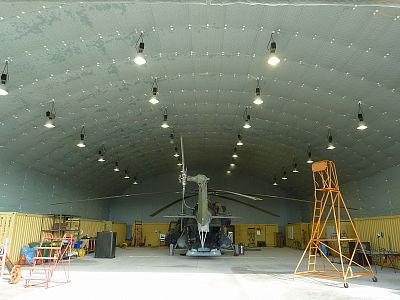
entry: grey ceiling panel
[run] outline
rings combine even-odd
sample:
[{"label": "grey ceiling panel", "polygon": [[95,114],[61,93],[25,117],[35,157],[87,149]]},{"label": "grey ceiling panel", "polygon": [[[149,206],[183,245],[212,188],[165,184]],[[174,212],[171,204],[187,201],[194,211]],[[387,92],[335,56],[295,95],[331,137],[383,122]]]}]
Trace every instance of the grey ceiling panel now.
[{"label": "grey ceiling panel", "polygon": [[[204,1],[200,4],[189,1],[161,1],[149,4],[142,1],[112,2],[90,1],[61,4],[54,2],[3,2],[0,17],[2,43],[0,59],[10,61],[10,96],[0,98],[0,151],[4,164],[20,163],[26,167],[93,189],[99,194],[107,192],[106,184],[113,184],[113,191],[124,190],[129,184],[111,169],[118,158],[122,168],[127,168],[140,177],[146,177],[176,169],[176,160],[172,157],[179,135],[184,135],[188,164],[197,170],[220,169],[222,175],[227,169],[238,134],[242,134],[245,145],[237,149],[240,154],[235,172],[242,174],[251,172],[270,181],[286,168],[289,173],[295,159],[302,172],[283,184],[286,188],[303,194],[309,186],[309,166],[305,164],[307,148],[311,144],[314,159],[334,159],[346,180],[359,179],[400,163],[399,157],[400,91],[398,85],[400,51],[398,45],[400,10],[393,1],[359,1],[357,8],[352,1],[335,1],[328,5],[313,5],[319,1],[262,2],[247,1],[251,5],[220,1]],[[273,30],[281,63],[275,68],[266,65],[267,44]],[[147,63],[139,68],[133,62],[135,41],[143,30]],[[50,109],[53,98],[56,106],[56,128],[50,131],[43,127],[45,110]],[[356,131],[358,100],[362,105],[369,128],[363,132]],[[148,102],[154,77],[158,82],[160,103],[153,107]],[[257,77],[259,81],[264,104],[257,108],[253,103]],[[76,146],[82,124],[86,129],[87,148],[79,150]],[[243,130],[243,115],[246,105],[250,111],[252,128]],[[106,147],[107,163],[99,165],[96,155],[102,144]],[[331,128],[337,150],[326,150],[328,128]],[[168,108],[169,130],[161,129],[164,107]],[[171,131],[175,133],[175,145],[169,143]]]}]

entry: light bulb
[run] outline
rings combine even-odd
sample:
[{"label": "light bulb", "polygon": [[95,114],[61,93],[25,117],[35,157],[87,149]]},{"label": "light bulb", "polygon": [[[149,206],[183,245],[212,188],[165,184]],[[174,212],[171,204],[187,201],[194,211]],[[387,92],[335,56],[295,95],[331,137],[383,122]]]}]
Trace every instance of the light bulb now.
[{"label": "light bulb", "polygon": [[230,167],[235,167],[235,163],[233,162],[231,162],[230,165]]},{"label": "light bulb", "polygon": [[115,166],[113,170],[116,172],[119,172],[120,170],[118,166]]},{"label": "light bulb", "polygon": [[246,121],[243,126],[243,128],[247,129],[251,128],[251,126],[249,122],[250,121]]},{"label": "light bulb", "polygon": [[169,126],[167,122],[168,121],[163,121],[162,125],[160,126],[165,129],[168,128],[169,128]]},{"label": "light bulb", "polygon": [[134,59],[135,64],[139,65],[143,65],[147,62],[146,61],[142,53],[138,53]]},{"label": "light bulb", "polygon": [[77,145],[78,147],[82,148],[86,147],[84,140],[80,140]]},{"label": "light bulb", "polygon": [[332,142],[329,142],[327,148],[327,150],[332,150],[336,148]]},{"label": "light bulb", "polygon": [[154,105],[159,103],[159,101],[154,94],[151,99],[150,98],[149,102]]},{"label": "light bulb", "polygon": [[368,128],[368,127],[365,123],[364,121],[360,121],[358,124],[358,125],[357,129],[360,130],[364,130]]},{"label": "light bulb", "polygon": [[256,96],[256,97],[253,102],[253,103],[257,105],[261,105],[263,102],[263,101],[260,96]]},{"label": "light bulb", "polygon": [[234,158],[238,158],[238,156],[235,152],[232,156]]},{"label": "light bulb", "polygon": [[3,96],[4,96],[8,95],[8,91],[5,83],[0,83],[0,95]]},{"label": "light bulb", "polygon": [[269,65],[276,66],[280,61],[280,59],[275,55],[277,54],[271,53],[269,57],[267,62],[268,62]]},{"label": "light bulb", "polygon": [[311,155],[306,162],[309,164],[312,164],[313,162],[312,158],[311,160]]},{"label": "light bulb", "polygon": [[53,119],[48,119],[45,124],[44,126],[47,128],[55,128],[55,127]]},{"label": "light bulb", "polygon": [[231,171],[229,170],[226,171],[227,174],[231,174]]},{"label": "light bulb", "polygon": [[98,159],[99,162],[105,162],[104,156],[102,154]]}]

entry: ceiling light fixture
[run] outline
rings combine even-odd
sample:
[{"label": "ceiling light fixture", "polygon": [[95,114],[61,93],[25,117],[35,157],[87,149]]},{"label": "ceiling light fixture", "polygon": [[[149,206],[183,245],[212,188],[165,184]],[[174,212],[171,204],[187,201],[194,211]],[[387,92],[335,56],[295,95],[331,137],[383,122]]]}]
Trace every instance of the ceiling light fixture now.
[{"label": "ceiling light fixture", "polygon": [[263,102],[262,98],[261,100],[260,91],[260,87],[259,83],[260,83],[259,79],[257,79],[257,85],[255,93],[255,97],[253,103],[257,105],[261,105]]},{"label": "ceiling light fixture", "polygon": [[152,85],[152,96],[149,101],[150,103],[154,105],[159,103],[159,100],[157,98],[158,90],[158,86],[157,79],[155,78]]},{"label": "ceiling light fixture", "polygon": [[368,128],[368,127],[365,122],[364,120],[364,116],[361,105],[361,102],[359,102],[358,105],[359,105],[358,116],[358,120],[359,120],[357,128],[359,130],[364,130]]},{"label": "ceiling light fixture", "polygon": [[242,139],[242,137],[239,133],[238,136],[238,140],[236,144],[237,146],[241,146],[244,145]]},{"label": "ceiling light fixture", "polygon": [[282,181],[283,180],[287,180],[288,178],[287,179],[286,171],[283,171]]},{"label": "ceiling light fixture", "polygon": [[294,162],[294,166],[292,172],[295,173],[299,173],[298,169],[297,168],[297,164],[298,163]]},{"label": "ceiling light fixture", "polygon": [[98,162],[105,162],[105,157],[104,159],[105,152],[105,148],[104,143],[99,151],[98,150],[99,155]]},{"label": "ceiling light fixture", "polygon": [[133,183],[134,185],[138,185],[137,179],[135,175]]},{"label": "ceiling light fixture", "polygon": [[165,129],[168,128],[169,128],[168,121],[167,123],[168,116],[167,111],[167,107],[165,107],[164,110],[163,117],[163,121],[161,125],[161,127]]},{"label": "ceiling light fixture", "polygon": [[313,162],[311,152],[311,145],[308,146],[308,152],[307,150],[308,154],[308,158],[306,162],[309,164],[312,164]]},{"label": "ceiling light fixture", "polygon": [[137,65],[142,65],[146,63],[146,59],[144,57],[143,53],[144,49],[143,32],[141,32],[139,37],[136,43],[135,47],[137,51],[137,55],[135,56],[134,61]]},{"label": "ceiling light fixture", "polygon": [[116,172],[119,172],[120,171],[119,166],[119,164],[117,160],[115,163],[115,166],[113,170]]},{"label": "ceiling light fixture", "polygon": [[333,143],[333,138],[331,132],[330,128],[329,130],[328,128],[328,144],[326,149],[328,150],[332,150],[336,148]]},{"label": "ceiling light fixture", "polygon": [[131,178],[130,177],[128,174],[128,170],[125,170],[125,174],[124,178],[127,179]]},{"label": "ceiling light fixture", "polygon": [[7,84],[9,79],[8,68],[8,61],[6,61],[1,75],[0,90],[0,94],[1,96],[5,96],[9,94],[8,93]]},{"label": "ceiling light fixture", "polygon": [[44,126],[48,128],[53,128],[55,127],[54,123],[55,115],[56,117],[55,104],[53,100],[52,102],[52,106],[50,111],[46,111],[46,114],[47,120]]},{"label": "ceiling light fixture", "polygon": [[244,116],[243,116],[245,121],[243,127],[243,128],[247,129],[251,128],[250,121],[250,115],[248,111],[249,109],[250,108],[246,107],[244,112]]},{"label": "ceiling light fixture", "polygon": [[178,161],[177,166],[182,166],[181,158],[179,157],[178,156]]},{"label": "ceiling light fixture", "polygon": [[234,158],[238,158],[237,152],[237,148],[235,146],[234,149],[232,157]]},{"label": "ceiling light fixture", "polygon": [[175,154],[173,156],[177,158],[178,157],[180,156],[178,152],[178,148],[176,146],[175,149]]},{"label": "ceiling light fixture", "polygon": [[226,172],[228,175],[231,174],[231,170],[227,170]]},{"label": "ceiling light fixture", "polygon": [[276,43],[274,40],[273,36],[274,32],[272,32],[267,47],[267,51],[268,49],[270,53],[269,54],[268,59],[267,61],[269,65],[276,66],[280,61],[279,57],[276,54]]},{"label": "ceiling light fixture", "polygon": [[77,145],[79,148],[83,148],[86,147],[85,140],[85,126],[83,125],[81,129],[80,138],[80,140]]},{"label": "ceiling light fixture", "polygon": [[230,167],[233,168],[236,166],[236,165],[233,158],[232,159],[232,160],[230,164]]},{"label": "ceiling light fixture", "polygon": [[278,185],[276,177],[274,177],[274,180],[273,185],[276,186]]}]

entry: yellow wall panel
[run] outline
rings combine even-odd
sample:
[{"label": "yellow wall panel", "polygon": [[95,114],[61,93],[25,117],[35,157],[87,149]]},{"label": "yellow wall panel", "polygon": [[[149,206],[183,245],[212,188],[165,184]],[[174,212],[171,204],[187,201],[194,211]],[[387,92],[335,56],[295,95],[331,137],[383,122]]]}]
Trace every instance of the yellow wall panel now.
[{"label": "yellow wall panel", "polygon": [[[304,249],[307,245],[310,238],[310,236],[311,228],[310,223],[289,223],[291,224],[287,224],[285,229],[286,233],[286,246],[293,248],[300,249]],[[294,236],[290,236],[290,231],[292,231],[293,235]]]},{"label": "yellow wall panel", "polygon": [[275,242],[274,233],[278,231],[278,224],[234,224],[235,232],[235,243],[238,244],[242,243],[247,246],[253,242],[257,247],[257,242],[265,242],[267,246],[275,246]]},{"label": "yellow wall panel", "polygon": [[126,228],[127,224],[125,223],[112,223],[112,231],[117,233],[116,240],[117,238],[116,245],[120,246],[121,245],[125,242],[126,234]]},{"label": "yellow wall panel", "polygon": [[[164,234],[168,233],[169,223],[143,223],[142,226],[142,235],[145,246],[160,246],[160,234]],[[134,235],[135,231],[134,224],[132,226],[132,237],[134,241]]]},{"label": "yellow wall panel", "polygon": [[112,226],[112,224],[110,227],[109,221],[95,220],[85,219],[81,219],[80,226],[80,236],[96,237],[97,236],[97,232],[101,232],[106,230],[110,231]]},{"label": "yellow wall panel", "polygon": [[1,211],[0,216],[0,244],[3,244],[6,238],[11,238],[11,232],[14,227],[14,225],[15,213],[2,213]]},{"label": "yellow wall panel", "polygon": [[384,232],[384,237],[380,239],[380,247],[389,250],[400,252],[400,216],[390,216],[388,217],[360,218],[356,218],[353,220],[355,225],[361,241],[370,241],[373,250],[378,250],[378,242],[377,233]]}]

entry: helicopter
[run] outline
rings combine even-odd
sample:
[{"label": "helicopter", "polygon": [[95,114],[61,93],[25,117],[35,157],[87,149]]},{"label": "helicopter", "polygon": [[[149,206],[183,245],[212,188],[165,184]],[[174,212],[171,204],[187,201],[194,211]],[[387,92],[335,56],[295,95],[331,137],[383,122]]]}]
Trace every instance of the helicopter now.
[{"label": "helicopter", "polygon": [[[182,201],[182,210],[180,215],[170,216],[164,216],[170,218],[177,218],[180,222],[180,226],[176,226],[170,229],[166,236],[166,245],[174,244],[177,248],[187,248],[186,256],[221,256],[221,249],[232,249],[232,242],[227,234],[227,229],[231,224],[231,220],[239,217],[231,216],[224,206],[218,202],[211,203],[208,196],[211,195],[238,202],[256,208],[274,216],[279,217],[279,215],[225,195],[230,194],[247,198],[254,200],[263,200],[259,197],[223,190],[208,190],[207,184],[210,179],[201,173],[195,176],[188,176],[184,160],[183,141],[181,136],[182,169],[179,180],[182,185],[182,198],[177,200],[158,210],[149,216],[154,216],[177,202]],[[196,205],[192,208],[187,205],[185,199],[186,186],[188,182],[192,182],[197,183],[198,189],[196,193],[186,197],[186,199],[191,197],[198,196]],[[192,211],[192,214],[184,214],[184,205]]]}]

